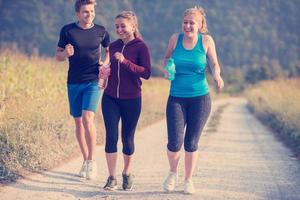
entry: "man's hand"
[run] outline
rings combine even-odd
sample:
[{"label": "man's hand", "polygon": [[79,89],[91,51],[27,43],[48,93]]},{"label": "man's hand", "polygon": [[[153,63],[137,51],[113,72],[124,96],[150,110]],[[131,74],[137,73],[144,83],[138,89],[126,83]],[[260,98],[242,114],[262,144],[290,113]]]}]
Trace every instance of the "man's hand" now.
[{"label": "man's hand", "polygon": [[73,56],[74,54],[74,48],[71,44],[67,44],[65,47],[64,54],[65,52],[65,55],[67,58]]}]

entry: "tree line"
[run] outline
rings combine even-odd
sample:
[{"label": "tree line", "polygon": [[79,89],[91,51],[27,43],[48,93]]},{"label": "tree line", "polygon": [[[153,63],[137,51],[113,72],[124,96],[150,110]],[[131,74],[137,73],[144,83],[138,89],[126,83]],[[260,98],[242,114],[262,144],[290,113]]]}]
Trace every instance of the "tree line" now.
[{"label": "tree line", "polygon": [[[251,83],[266,79],[271,79],[281,76],[300,76],[300,22],[300,1],[296,0],[285,1],[281,0],[228,0],[224,1],[212,0],[175,0],[169,1],[153,0],[149,1],[133,0],[98,0],[95,22],[104,25],[110,33],[113,41],[117,37],[114,31],[114,16],[122,10],[132,10],[136,12],[139,20],[140,30],[151,51],[154,66],[159,66],[164,55],[169,37],[175,32],[180,32],[181,28],[182,15],[185,9],[199,4],[206,10],[209,32],[215,40],[220,62],[229,81],[233,82],[242,80]],[[76,21],[74,10],[74,0],[55,0],[51,1],[41,0],[22,1],[16,0],[5,1],[0,0],[1,25],[0,34],[0,48],[10,47],[31,54],[53,56],[56,48],[60,28],[65,24]],[[159,70],[154,70],[154,74],[159,74]]]}]

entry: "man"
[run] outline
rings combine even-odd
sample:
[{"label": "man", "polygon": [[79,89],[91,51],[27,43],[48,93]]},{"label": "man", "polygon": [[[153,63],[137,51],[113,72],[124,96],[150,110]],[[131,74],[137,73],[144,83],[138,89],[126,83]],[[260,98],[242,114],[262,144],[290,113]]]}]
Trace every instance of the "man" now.
[{"label": "man", "polygon": [[97,166],[95,160],[96,132],[94,122],[94,117],[97,107],[100,95],[100,91],[98,85],[99,61],[101,44],[105,51],[104,65],[109,62],[109,55],[108,51],[109,41],[109,35],[104,27],[93,23],[95,16],[95,10],[96,0],[76,0],[75,5],[75,9],[78,20],[78,22],[66,25],[61,29],[60,36],[56,53],[56,59],[59,61],[69,60],[69,66],[67,83],[69,104],[70,108],[70,114],[74,117],[76,128],[76,135],[83,157],[83,164],[78,176],[89,178],[90,179],[95,179],[97,175]]}]

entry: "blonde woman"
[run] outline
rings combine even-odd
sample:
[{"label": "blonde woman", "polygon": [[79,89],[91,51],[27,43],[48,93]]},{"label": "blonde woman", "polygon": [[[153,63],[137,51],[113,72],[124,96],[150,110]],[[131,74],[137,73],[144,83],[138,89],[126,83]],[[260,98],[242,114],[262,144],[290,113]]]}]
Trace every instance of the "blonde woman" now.
[{"label": "blonde woman", "polygon": [[195,192],[195,188],[192,179],[193,172],[198,158],[197,150],[201,133],[211,111],[211,101],[209,93],[209,88],[205,74],[207,62],[206,58],[208,57],[210,61],[214,79],[219,89],[223,88],[224,84],[220,74],[220,67],[218,62],[214,40],[210,35],[206,34],[208,32],[204,9],[200,7],[196,7],[185,10],[182,23],[182,33],[176,33],[171,36],[167,49],[164,66],[171,56],[174,60],[176,68],[175,79],[171,81],[170,92],[166,110],[168,138],[167,152],[170,168],[169,173],[164,182],[163,186],[164,190],[169,192],[174,190],[177,177],[177,168],[180,156],[179,152],[184,142],[185,158],[185,170],[184,193],[191,194]]},{"label": "blonde woman", "polygon": [[111,66],[111,72],[107,86],[102,99],[102,111],[105,124],[106,134],[106,140],[105,149],[109,176],[104,187],[105,190],[115,190],[117,187],[116,170],[117,154],[118,130],[118,125],[121,118],[122,125],[121,133],[123,148],[124,167],[122,173],[123,182],[121,187],[125,190],[131,190],[133,186],[133,177],[130,171],[130,168],[134,151],[134,136],[136,127],[141,111],[141,78],[148,79],[151,73],[151,68],[150,57],[147,45],[145,43],[142,39],[138,29],[138,24],[136,15],[130,11],[123,11],[115,17],[115,29],[119,39],[110,44],[109,49]]}]

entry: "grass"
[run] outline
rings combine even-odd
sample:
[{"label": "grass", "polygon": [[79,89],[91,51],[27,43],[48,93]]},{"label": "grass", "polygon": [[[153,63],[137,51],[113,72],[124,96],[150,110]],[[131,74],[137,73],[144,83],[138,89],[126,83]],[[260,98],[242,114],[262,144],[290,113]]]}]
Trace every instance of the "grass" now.
[{"label": "grass", "polygon": [[[67,66],[67,62],[60,63],[51,58],[29,57],[20,53],[2,50],[0,53],[0,159],[0,183],[10,182],[29,172],[38,171],[51,168],[58,165],[63,160],[79,155],[79,150],[75,136],[73,119],[70,117],[66,91]],[[148,80],[143,80],[142,93],[142,111],[137,128],[140,129],[157,121],[165,117],[165,109],[169,91],[169,81],[162,78],[151,78]],[[104,138],[104,126],[101,112],[99,104],[95,119],[97,134],[97,144],[103,144]],[[215,97],[215,92],[212,91],[210,96]]]},{"label": "grass", "polygon": [[32,171],[46,169],[55,165],[63,159],[72,154],[76,144],[73,136],[70,132],[70,119],[68,116],[68,109],[65,92],[66,68],[61,64],[55,62],[50,59],[30,57],[21,54],[5,51],[0,53],[0,150],[0,171],[0,181],[14,180],[20,175],[28,171]]},{"label": "grass", "polygon": [[[47,169],[55,166],[63,160],[71,157],[79,153],[75,136],[73,120],[69,115],[69,111],[66,90],[67,62],[59,63],[50,58],[45,58],[29,57],[16,52],[2,51],[0,53],[0,157],[0,182],[14,181],[19,177],[29,172]],[[143,106],[138,128],[144,127],[164,117],[165,109],[165,105],[168,93],[168,81],[157,78],[153,78],[143,82]],[[99,105],[95,120],[97,131],[97,138],[98,144],[103,143],[104,135],[104,128],[101,111]]]},{"label": "grass", "polygon": [[299,157],[300,153],[300,106],[299,102],[300,98],[300,79],[295,79],[283,80],[283,79],[271,81],[266,81],[254,86],[247,91],[246,95],[248,99],[250,109],[262,120],[272,128],[275,132],[279,134],[281,139],[282,139],[290,146],[294,149]]}]

